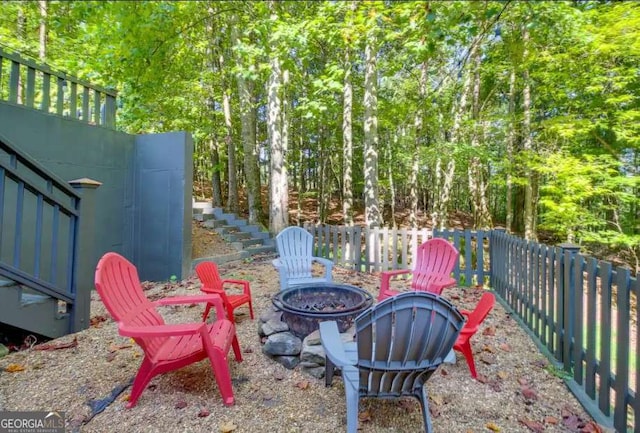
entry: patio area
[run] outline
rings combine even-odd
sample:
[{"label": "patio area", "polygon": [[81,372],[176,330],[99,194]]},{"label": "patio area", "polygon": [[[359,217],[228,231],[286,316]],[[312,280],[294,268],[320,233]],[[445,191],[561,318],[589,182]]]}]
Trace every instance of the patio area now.
[{"label": "patio area", "polygon": [[[277,273],[268,259],[251,262],[232,262],[219,267],[224,277],[250,280],[257,320],[250,321],[246,307],[237,309],[237,331],[244,358],[243,363],[236,363],[231,355],[230,366],[236,400],[233,407],[224,407],[207,360],[153,379],[133,409],[124,409],[129,387],[108,404],[108,396],[132,380],[141,361],[141,350],[129,340],[118,336],[117,329],[94,292],[92,299],[92,326],[87,330],[47,343],[52,350],[28,350],[14,353],[0,360],[0,410],[56,410],[65,412],[73,431],[93,432],[337,432],[345,430],[346,407],[341,379],[336,376],[332,388],[325,388],[324,381],[297,370],[288,370],[263,355],[258,335],[259,315],[271,306],[271,297],[279,288]],[[458,353],[456,365],[444,364],[427,383],[434,432],[600,432],[563,383],[559,373],[553,369],[511,317],[498,303],[472,342],[480,380],[472,380],[463,358]],[[413,400],[365,400],[359,416],[361,432],[415,432],[424,429],[418,402]],[[149,298],[200,293],[198,279],[191,278],[177,283],[145,284]],[[377,295],[380,277],[336,268],[333,275],[336,282],[359,286]],[[481,289],[445,289],[444,295],[461,308],[471,308],[480,296]],[[200,307],[167,307],[165,317],[170,323],[199,320]],[[55,349],[58,344],[71,347]]]}]

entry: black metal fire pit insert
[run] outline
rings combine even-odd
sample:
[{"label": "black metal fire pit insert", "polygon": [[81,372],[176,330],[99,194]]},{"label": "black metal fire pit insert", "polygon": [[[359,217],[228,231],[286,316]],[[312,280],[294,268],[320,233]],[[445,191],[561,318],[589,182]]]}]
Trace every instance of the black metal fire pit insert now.
[{"label": "black metal fire pit insert", "polygon": [[283,311],[282,318],[288,325],[291,332],[300,338],[304,338],[319,327],[319,322],[331,320],[336,320],[340,332],[345,332],[352,324],[356,316],[373,305],[373,297],[366,291],[358,287],[344,284],[324,283],[317,283],[305,285],[299,285],[281,291],[271,299],[276,308]]}]

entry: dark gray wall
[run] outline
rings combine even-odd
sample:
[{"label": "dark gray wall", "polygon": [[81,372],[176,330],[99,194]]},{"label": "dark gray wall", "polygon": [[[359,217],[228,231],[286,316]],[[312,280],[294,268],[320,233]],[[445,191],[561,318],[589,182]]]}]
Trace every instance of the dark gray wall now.
[{"label": "dark gray wall", "polygon": [[68,181],[86,177],[103,183],[95,192],[95,251],[86,253],[94,255],[94,262],[107,251],[115,251],[125,256],[139,268],[141,279],[157,281],[176,275],[180,278],[188,275],[191,263],[191,233],[192,143],[189,133],[177,133],[135,136],[48,114],[32,109],[0,102],[0,132],[11,142],[61,178]]},{"label": "dark gray wall", "polygon": [[192,174],[193,143],[190,134],[182,132],[137,136],[135,148],[135,188],[134,201],[136,205],[134,228],[134,243],[139,246],[134,254],[134,261],[140,264],[138,270],[142,279],[154,280],[167,279],[171,276],[189,275],[191,262]]}]

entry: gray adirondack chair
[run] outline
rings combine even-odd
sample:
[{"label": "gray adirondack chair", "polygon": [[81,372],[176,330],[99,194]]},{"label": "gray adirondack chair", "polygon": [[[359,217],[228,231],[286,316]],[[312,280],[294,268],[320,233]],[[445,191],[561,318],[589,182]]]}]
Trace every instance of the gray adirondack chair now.
[{"label": "gray adirondack chair", "polygon": [[[309,232],[302,228],[296,226],[292,226],[281,231],[276,237],[276,244],[279,257],[272,262],[279,273],[281,291],[293,285],[322,282],[332,282],[332,274],[333,262],[325,258],[315,257],[312,255],[313,237]],[[313,276],[312,271],[313,262],[318,262],[324,266],[324,276]]]},{"label": "gray adirondack chair", "polygon": [[396,398],[411,396],[420,400],[426,433],[433,432],[429,413],[427,389],[424,385],[451,351],[465,322],[464,316],[448,301],[434,294],[425,292],[406,292],[386,299],[358,316],[355,321],[356,331],[354,342],[342,342],[335,320],[319,323],[321,340],[326,356],[325,384],[330,387],[335,367],[341,369],[346,394],[347,414],[347,433],[357,433],[359,397]]}]

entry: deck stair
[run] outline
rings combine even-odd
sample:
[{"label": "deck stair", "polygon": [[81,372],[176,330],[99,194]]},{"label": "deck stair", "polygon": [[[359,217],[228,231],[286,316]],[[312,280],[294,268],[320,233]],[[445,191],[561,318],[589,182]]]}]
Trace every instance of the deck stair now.
[{"label": "deck stair", "polygon": [[193,218],[197,221],[203,222],[203,226],[217,233],[227,242],[236,249],[238,253],[221,257],[207,258],[200,258],[192,260],[194,265],[203,260],[213,260],[219,264],[227,261],[244,259],[259,254],[264,254],[275,253],[276,249],[274,240],[271,236],[269,232],[256,225],[248,224],[247,220],[243,219],[232,213],[225,212],[222,208],[212,207],[210,203],[200,202],[193,202]]}]

